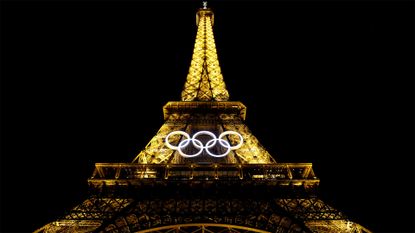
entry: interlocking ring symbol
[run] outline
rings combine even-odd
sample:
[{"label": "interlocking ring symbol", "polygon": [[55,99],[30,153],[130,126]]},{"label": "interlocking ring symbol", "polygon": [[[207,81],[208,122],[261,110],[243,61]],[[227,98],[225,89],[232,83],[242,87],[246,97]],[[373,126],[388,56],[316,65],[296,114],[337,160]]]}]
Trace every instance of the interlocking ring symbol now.
[{"label": "interlocking ring symbol", "polygon": [[[242,146],[243,142],[243,137],[238,133],[234,131],[225,131],[217,137],[212,132],[206,131],[200,131],[196,133],[190,138],[190,135],[183,131],[173,131],[167,135],[165,139],[165,143],[167,147],[173,150],[177,150],[180,154],[180,155],[184,157],[189,158],[195,157],[199,155],[205,150],[210,156],[220,158],[218,157],[223,157],[227,155],[230,151],[238,149]],[[221,138],[228,135],[235,135],[239,137],[239,142],[236,146],[231,146],[229,142]],[[176,146],[170,144],[169,139],[173,135],[181,135],[186,138],[183,140]],[[222,147],[226,148],[225,152],[221,154],[215,154],[210,151],[210,148],[214,147],[218,141]],[[198,149],[198,152],[190,155],[183,152],[183,149],[188,146],[191,142],[194,147]],[[197,137],[202,135],[206,135],[212,138],[204,145]]]}]

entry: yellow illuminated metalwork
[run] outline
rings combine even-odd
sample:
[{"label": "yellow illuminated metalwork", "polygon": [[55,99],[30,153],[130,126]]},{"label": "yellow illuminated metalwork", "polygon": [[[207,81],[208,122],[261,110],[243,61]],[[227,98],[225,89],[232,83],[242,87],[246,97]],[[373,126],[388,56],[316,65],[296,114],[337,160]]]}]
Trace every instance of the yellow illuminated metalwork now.
[{"label": "yellow illuminated metalwork", "polygon": [[159,227],[140,231],[142,233],[150,233],[155,232],[159,233],[166,232],[175,232],[190,233],[207,232],[211,233],[216,232],[220,232],[227,233],[225,232],[240,233],[246,233],[250,232],[263,233],[270,233],[266,231],[249,227],[241,226],[226,224],[204,223],[200,223],[198,224],[180,224],[168,226]]},{"label": "yellow illuminated metalwork", "polygon": [[213,12],[208,9],[200,9],[197,13],[197,21],[198,27],[194,49],[190,67],[188,72],[187,79],[182,92],[182,101],[192,101],[196,100],[201,101],[225,101],[229,99],[229,95],[225,85],[219,64],[216,49],[212,27],[213,25]]},{"label": "yellow illuminated metalwork", "polygon": [[[256,164],[267,164],[276,163],[276,161],[260,143],[245,124],[239,114],[220,114],[220,116],[206,114],[204,115],[193,113],[194,109],[190,109],[188,113],[184,114],[174,113],[169,114],[167,120],[156,134],[142,151],[137,156],[132,162],[143,164],[158,164],[169,163],[173,164],[182,163],[186,163],[186,158],[184,158],[176,151],[168,147],[165,142],[167,136],[172,132],[180,130],[190,134],[193,129],[200,128],[204,130],[215,131],[221,133],[225,131],[234,131],[241,135],[243,139],[242,145],[228,154],[224,160],[219,160],[214,162],[225,163]],[[224,139],[232,145],[236,145],[240,143],[240,136],[232,135],[227,135]],[[186,138],[179,135],[171,137],[171,143],[177,145]],[[185,111],[187,106],[182,106],[177,109],[178,112]],[[213,111],[213,109],[206,111]]]},{"label": "yellow illuminated metalwork", "polygon": [[[271,156],[268,152],[259,142],[257,138],[253,135],[249,129],[241,120],[238,116],[224,114],[220,116],[225,122],[223,125],[226,130],[230,130],[238,132],[242,135],[244,140],[244,144],[240,148],[234,152],[239,159],[240,159],[240,163],[265,164],[264,163],[270,164],[268,163],[276,163],[275,159]],[[230,137],[229,139],[232,144],[238,143],[238,139],[234,137]]]},{"label": "yellow illuminated metalwork", "polygon": [[144,164],[153,163],[163,163],[172,162],[168,160],[174,152],[174,151],[166,146],[164,141],[166,136],[173,131],[179,130],[183,130],[186,126],[186,121],[189,117],[189,115],[173,114],[169,116],[169,121],[162,125],[162,126],[154,137],[150,141],[146,146],[144,150],[143,150],[134,158],[133,162]]},{"label": "yellow illuminated metalwork", "polygon": [[331,233],[335,232],[342,233],[371,233],[371,231],[364,227],[359,224],[346,220],[312,220],[310,221],[305,221],[305,225],[313,232],[324,233]]},{"label": "yellow illuminated metalwork", "polygon": [[[241,102],[228,101],[229,97],[220,69],[212,30],[214,15],[205,2],[196,14],[196,21],[198,27],[193,55],[187,78],[182,93],[182,101],[169,102],[163,107],[164,123],[156,134],[131,163],[96,163],[94,172],[88,181],[89,187],[95,191],[99,191],[74,208],[65,216],[38,229],[34,233],[77,232],[141,232],[146,233],[161,232],[233,232],[254,232],[258,233],[275,232],[342,232],[369,233],[370,231],[358,224],[350,221],[343,213],[328,205],[314,195],[320,181],[315,175],[311,163],[278,163],[259,142],[245,124],[246,108]],[[226,195],[213,198],[208,197],[194,198],[172,193],[172,197],[154,196],[137,195],[136,191],[151,187],[157,190],[170,190],[165,187],[181,189],[201,187],[208,189],[227,183],[233,188],[236,181],[241,183],[241,188],[251,187],[255,189],[257,184],[283,191],[291,190],[293,195],[278,197],[278,190],[270,200],[242,200]],[[197,132],[204,132],[205,136],[212,134],[213,141],[217,140],[230,149],[224,154],[216,146],[208,149],[216,150],[216,153],[206,153],[207,145],[214,145],[205,140],[204,144],[199,140],[201,152],[196,159],[177,150],[179,143],[188,139]],[[293,191],[304,190],[312,195],[301,197]],[[119,191],[128,193],[132,196],[117,195]],[[242,215],[240,209],[246,209],[247,216]],[[289,215],[280,215],[281,210]],[[171,134],[175,131],[183,132]]]},{"label": "yellow illuminated metalwork", "polygon": [[105,217],[112,216],[118,212],[122,210],[134,201],[132,199],[118,198],[101,198],[93,197],[87,199],[79,205],[72,209],[70,213],[63,218],[57,221],[52,222],[34,231],[34,233],[45,233],[74,232],[92,232],[102,224]]}]

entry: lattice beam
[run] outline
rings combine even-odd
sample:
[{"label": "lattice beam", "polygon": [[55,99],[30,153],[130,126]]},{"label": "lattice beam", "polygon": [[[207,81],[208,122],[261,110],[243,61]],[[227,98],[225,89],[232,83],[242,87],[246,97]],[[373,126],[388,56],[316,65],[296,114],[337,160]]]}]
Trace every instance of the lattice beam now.
[{"label": "lattice beam", "polygon": [[153,182],[153,181],[168,182],[169,180],[177,182],[183,182],[201,180],[241,180],[261,182],[262,181],[272,182],[283,186],[292,185],[296,186],[313,187],[318,185],[319,181],[310,170],[312,170],[312,164],[307,163],[299,164],[280,163],[276,164],[142,164],[120,163],[97,163],[93,174],[89,181],[92,186],[99,186],[103,184],[110,185],[128,185],[142,182],[146,180]]},{"label": "lattice beam", "polygon": [[[169,232],[175,230],[193,229],[196,233],[200,229],[196,226],[205,227],[204,230],[216,229],[214,232],[226,231],[231,229],[248,231],[249,232],[292,232],[311,233],[304,224],[291,217],[277,207],[274,203],[267,200],[261,200],[242,198],[222,198],[218,197],[210,198],[188,198],[175,197],[177,198],[159,199],[155,198],[138,201],[123,213],[110,221],[106,221],[96,232]],[[225,227],[225,229],[218,229],[218,227]]]},{"label": "lattice beam", "polygon": [[[234,152],[240,159],[242,163],[259,164],[265,164],[276,163],[275,159],[270,155],[266,149],[262,146],[258,140],[252,133],[249,129],[241,120],[238,116],[231,115],[227,114],[222,114],[221,118],[223,121],[223,126],[225,130],[229,130],[238,132],[243,136],[244,142],[241,148],[240,148]],[[234,138],[229,138],[231,143],[236,143],[233,141],[238,139]]]},{"label": "lattice beam", "polygon": [[357,223],[347,220],[333,220],[329,221],[325,220],[316,220],[312,221],[307,221],[305,222],[308,227],[312,232],[317,233],[330,233],[334,232],[343,233],[371,233],[371,231]]},{"label": "lattice beam", "polygon": [[156,134],[150,141],[142,151],[134,158],[133,163],[135,162],[143,164],[149,164],[156,163],[154,164],[163,163],[167,163],[171,157],[173,155],[174,151],[168,148],[165,144],[164,140],[168,133],[178,130],[184,130],[186,126],[186,122],[189,117],[189,114],[170,114],[168,119],[162,126]]},{"label": "lattice beam", "polygon": [[219,64],[216,49],[212,27],[213,25],[213,12],[208,9],[200,9],[197,13],[197,21],[198,27],[192,59],[187,77],[182,93],[182,101],[192,101],[196,100],[203,101],[209,101],[213,100],[218,101],[225,101],[229,99],[229,95],[225,85]]},{"label": "lattice beam", "polygon": [[277,199],[275,203],[285,210],[290,213],[298,219],[311,220],[341,220],[346,218],[341,212],[323,202],[323,201],[317,198],[289,198],[285,199]]}]

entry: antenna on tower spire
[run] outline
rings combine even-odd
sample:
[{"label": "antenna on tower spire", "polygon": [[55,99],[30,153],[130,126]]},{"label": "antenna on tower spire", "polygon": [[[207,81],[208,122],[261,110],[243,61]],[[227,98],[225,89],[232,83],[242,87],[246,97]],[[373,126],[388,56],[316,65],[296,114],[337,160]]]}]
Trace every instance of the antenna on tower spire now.
[{"label": "antenna on tower spire", "polygon": [[203,1],[203,9],[207,9],[207,1]]}]

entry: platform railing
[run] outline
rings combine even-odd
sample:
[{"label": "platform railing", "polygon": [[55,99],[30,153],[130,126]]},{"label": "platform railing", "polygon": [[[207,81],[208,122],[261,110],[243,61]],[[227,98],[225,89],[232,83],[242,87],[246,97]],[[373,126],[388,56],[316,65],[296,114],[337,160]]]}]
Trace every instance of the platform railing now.
[{"label": "platform railing", "polygon": [[311,163],[292,163],[264,164],[144,164],[122,163],[96,163],[92,177],[88,180],[91,182],[103,180],[147,180],[151,179],[160,180],[246,180],[263,180],[286,181],[308,181],[319,182],[318,178],[314,174]]}]

